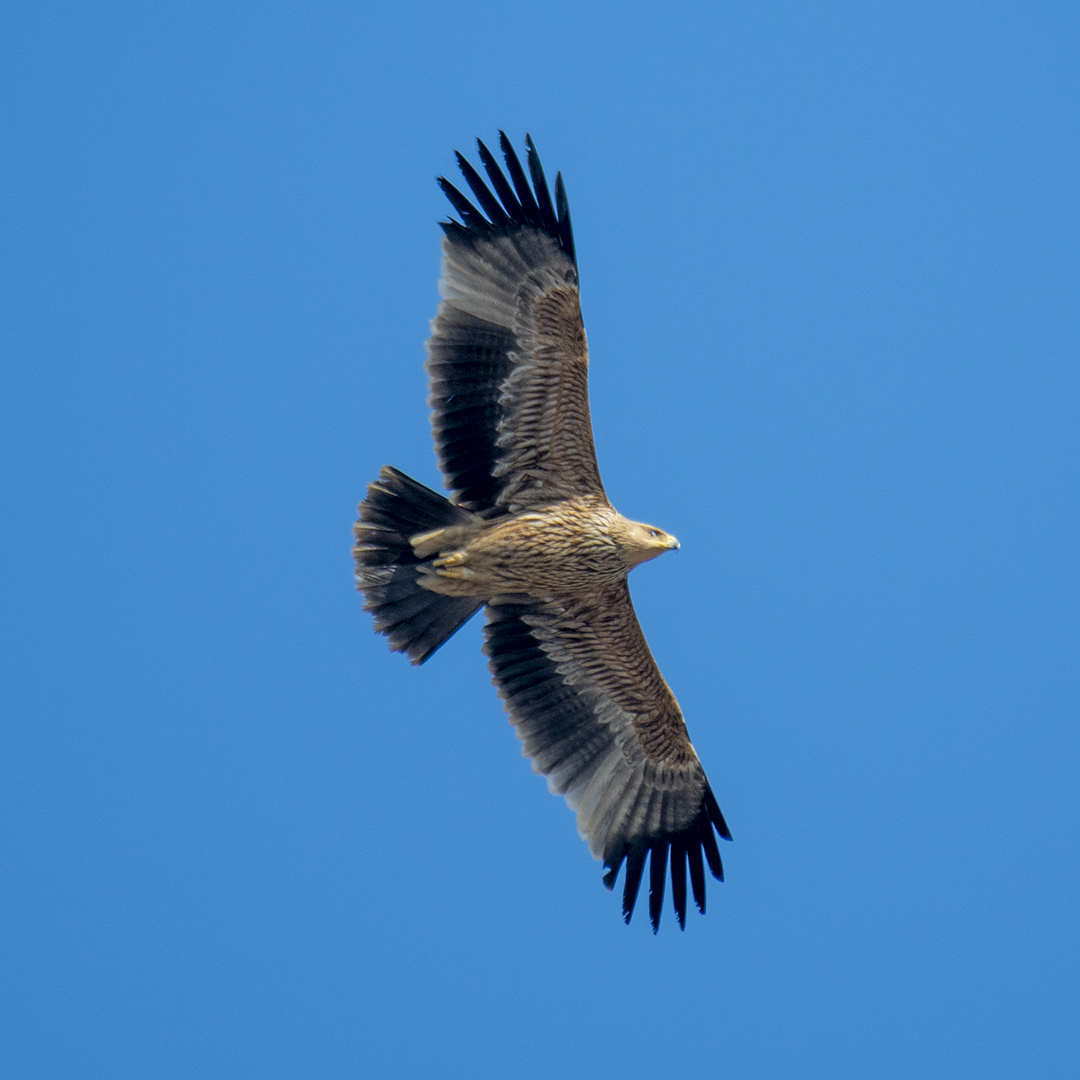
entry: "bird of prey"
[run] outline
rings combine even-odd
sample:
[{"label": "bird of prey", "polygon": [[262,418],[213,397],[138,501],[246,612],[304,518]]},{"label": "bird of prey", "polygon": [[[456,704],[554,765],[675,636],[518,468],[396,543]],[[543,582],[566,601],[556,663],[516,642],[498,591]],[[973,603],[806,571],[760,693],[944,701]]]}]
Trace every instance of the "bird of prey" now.
[{"label": "bird of prey", "polygon": [[624,861],[623,916],[629,923],[649,856],[649,913],[654,933],[658,929],[668,868],[677,922],[685,927],[688,870],[693,900],[705,912],[705,863],[717,880],[724,880],[716,836],[731,837],[684,723],[682,712],[649,650],[632,605],[626,577],[634,567],[680,546],[673,536],[619,515],[605,495],[594,450],[587,389],[588,359],[570,217],[561,173],[556,178],[554,203],[532,139],[526,135],[526,172],[505,133],[499,133],[505,172],[482,141],[477,148],[490,186],[460,153],[455,156],[476,204],[442,176],[437,181],[461,220],[443,221],[440,303],[426,348],[433,436],[449,500],[388,465],[368,487],[355,530],[356,578],[379,633],[420,665],[480,608],[486,609],[485,648],[494,683],[533,767],[576,813],[578,830],[594,857],[603,861],[609,891]]}]

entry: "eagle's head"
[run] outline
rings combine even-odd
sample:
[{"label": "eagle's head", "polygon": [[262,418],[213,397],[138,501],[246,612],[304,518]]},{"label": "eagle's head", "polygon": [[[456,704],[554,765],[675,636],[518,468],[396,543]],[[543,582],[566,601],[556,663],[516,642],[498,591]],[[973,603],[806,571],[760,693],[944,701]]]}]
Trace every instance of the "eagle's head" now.
[{"label": "eagle's head", "polygon": [[680,549],[680,544],[676,538],[654,526],[620,517],[612,531],[622,558],[629,569],[654,558],[667,551]]}]

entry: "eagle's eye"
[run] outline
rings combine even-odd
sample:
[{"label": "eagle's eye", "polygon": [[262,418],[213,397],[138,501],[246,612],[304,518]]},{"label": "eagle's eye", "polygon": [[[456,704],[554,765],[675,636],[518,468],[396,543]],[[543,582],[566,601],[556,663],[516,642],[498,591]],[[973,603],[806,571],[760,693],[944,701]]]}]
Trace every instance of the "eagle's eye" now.
[{"label": "eagle's eye", "polygon": [[657,538],[662,534],[656,529],[650,529],[649,534],[650,538]]}]

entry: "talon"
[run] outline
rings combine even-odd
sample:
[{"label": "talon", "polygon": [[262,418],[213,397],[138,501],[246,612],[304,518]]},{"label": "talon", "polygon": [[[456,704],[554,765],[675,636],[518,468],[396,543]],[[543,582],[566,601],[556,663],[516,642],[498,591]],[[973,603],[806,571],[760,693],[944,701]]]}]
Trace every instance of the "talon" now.
[{"label": "talon", "polygon": [[453,567],[462,565],[466,560],[466,556],[464,552],[458,551],[434,560],[432,565],[440,569],[444,567]]}]

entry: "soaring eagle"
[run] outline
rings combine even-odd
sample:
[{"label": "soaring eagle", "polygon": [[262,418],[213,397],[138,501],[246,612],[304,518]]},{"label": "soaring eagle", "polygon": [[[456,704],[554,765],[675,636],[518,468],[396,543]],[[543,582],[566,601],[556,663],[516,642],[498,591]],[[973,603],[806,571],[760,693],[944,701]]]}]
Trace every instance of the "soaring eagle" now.
[{"label": "soaring eagle", "polygon": [[649,650],[632,605],[627,580],[632,568],[680,545],[664,531],[620,516],[605,496],[595,455],[588,400],[586,337],[581,314],[574,242],[562,176],[556,176],[554,204],[533,141],[526,135],[528,177],[504,132],[499,135],[507,172],[479,139],[477,148],[491,187],[459,152],[456,159],[479,208],[442,176],[437,181],[462,220],[443,221],[441,299],[426,349],[433,434],[449,500],[387,465],[368,488],[355,530],[356,576],[378,631],[420,665],[482,606],[486,609],[485,646],[493,681],[533,767],[576,813],[579,833],[605,867],[604,883],[610,891],[625,860],[622,914],[629,923],[649,855],[649,912],[654,933],[659,925],[669,858],[673,902],[680,928],[685,926],[687,877],[699,911],[705,912],[705,865],[722,882],[722,865],[714,832],[730,840],[729,831],[689,737],[681,710]]}]

